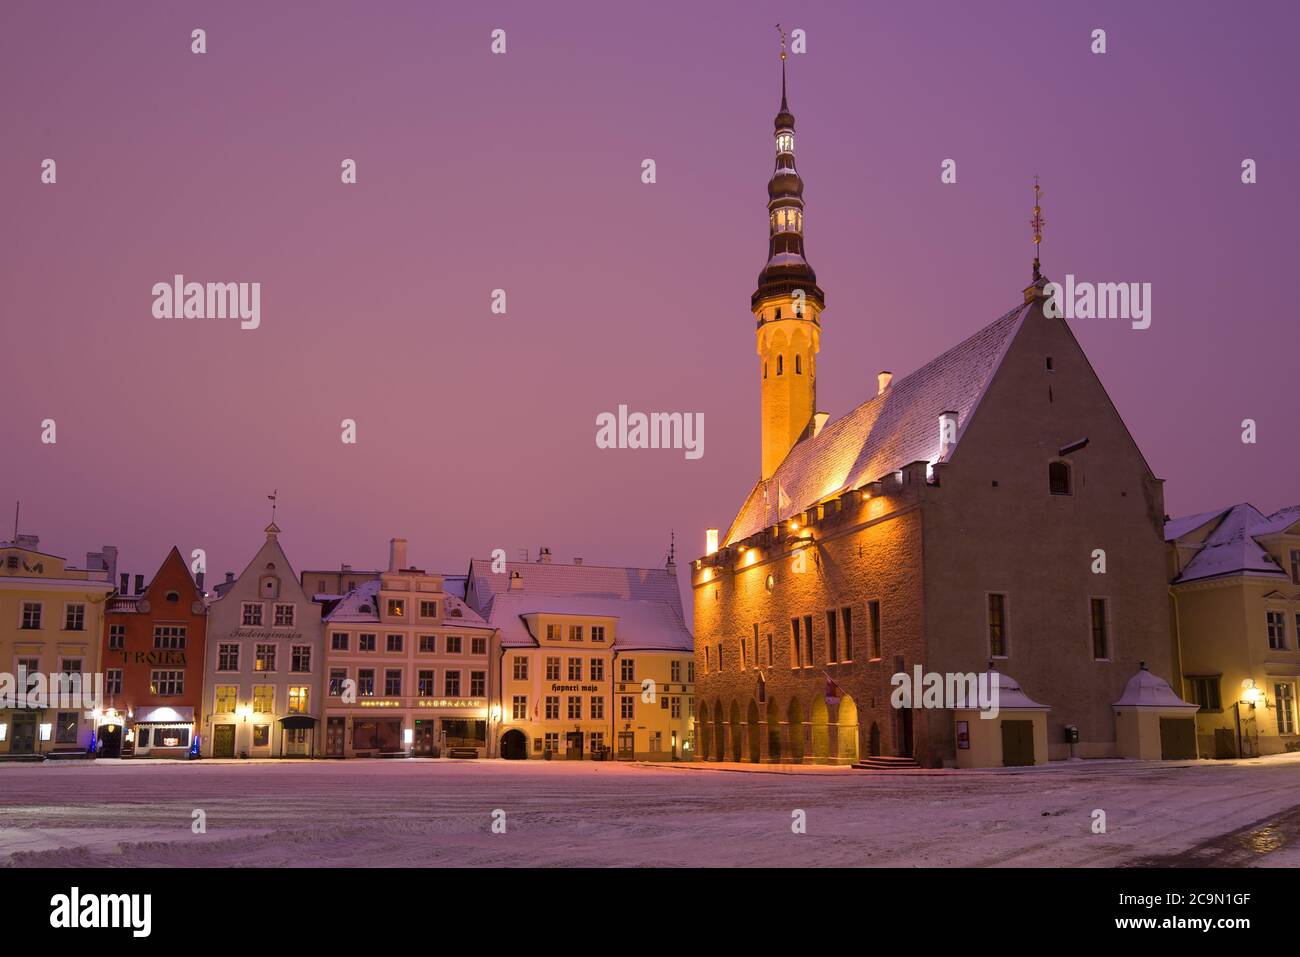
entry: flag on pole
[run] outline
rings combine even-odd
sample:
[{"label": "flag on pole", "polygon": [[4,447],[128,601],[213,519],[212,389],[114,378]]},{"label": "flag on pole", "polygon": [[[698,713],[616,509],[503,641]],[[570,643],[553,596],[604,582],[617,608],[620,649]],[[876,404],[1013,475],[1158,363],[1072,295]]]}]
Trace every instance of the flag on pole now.
[{"label": "flag on pole", "polygon": [[844,693],[834,680],[823,670],[823,674],[826,679],[825,696],[825,700],[828,706],[838,705]]}]

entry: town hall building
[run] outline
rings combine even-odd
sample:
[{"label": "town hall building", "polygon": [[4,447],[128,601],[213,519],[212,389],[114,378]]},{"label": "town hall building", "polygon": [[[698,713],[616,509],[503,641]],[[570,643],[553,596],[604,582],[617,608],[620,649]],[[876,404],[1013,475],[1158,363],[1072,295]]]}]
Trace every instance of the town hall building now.
[{"label": "town hall building", "polygon": [[[1155,477],[1066,322],[1045,312],[1047,282],[1035,257],[1032,282],[998,318],[899,380],[881,371],[877,393],[834,422],[817,406],[816,379],[826,297],[804,250],[804,184],[796,168],[795,121],[786,99],[783,55],[782,100],[775,122],[776,167],[768,185],[769,255],[752,296],[761,424],[758,477],[726,531],[709,530],[705,554],[692,564],[699,758],[729,761],[853,763],[876,756],[930,767],[1040,763],[1070,757],[1195,756],[1194,721],[1167,683],[1174,676],[1164,559],[1162,482]],[[990,675],[1007,700],[994,722],[950,708],[894,708],[892,676],[922,673]]]}]

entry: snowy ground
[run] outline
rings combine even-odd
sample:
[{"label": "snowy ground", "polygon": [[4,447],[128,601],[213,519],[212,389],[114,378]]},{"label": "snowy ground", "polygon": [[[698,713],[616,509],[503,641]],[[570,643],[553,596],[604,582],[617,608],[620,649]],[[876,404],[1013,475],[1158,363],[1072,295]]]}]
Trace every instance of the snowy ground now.
[{"label": "snowy ground", "polygon": [[[1203,762],[1178,765],[1125,762],[1078,762],[1031,769],[973,772],[870,773],[837,768],[539,762],[374,761],[320,762],[76,762],[0,765],[0,863],[11,866],[274,865],[806,866],[825,865],[911,866],[1300,865],[1300,754],[1240,762]],[[791,833],[793,810],[806,811],[807,834]],[[1093,809],[1106,811],[1107,833],[1092,834]],[[194,810],[206,812],[206,835],[191,832]],[[505,810],[506,834],[492,833],[492,814]]]}]

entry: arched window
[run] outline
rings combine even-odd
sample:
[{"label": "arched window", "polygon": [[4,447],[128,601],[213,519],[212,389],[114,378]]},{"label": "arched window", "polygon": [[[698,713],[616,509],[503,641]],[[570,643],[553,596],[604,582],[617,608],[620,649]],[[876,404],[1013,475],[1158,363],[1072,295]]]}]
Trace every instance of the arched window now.
[{"label": "arched window", "polygon": [[801,359],[801,355],[797,354],[795,356],[795,371],[796,375],[802,375]]},{"label": "arched window", "polygon": [[794,137],[792,133],[786,132],[782,132],[777,135],[776,140],[777,148],[778,152],[793,152],[794,146]]},{"label": "arched window", "polygon": [[783,376],[783,356],[778,354],[777,369],[776,376]]},{"label": "arched window", "polygon": [[1051,495],[1072,495],[1070,466],[1064,462],[1051,462],[1049,466],[1049,487]]}]

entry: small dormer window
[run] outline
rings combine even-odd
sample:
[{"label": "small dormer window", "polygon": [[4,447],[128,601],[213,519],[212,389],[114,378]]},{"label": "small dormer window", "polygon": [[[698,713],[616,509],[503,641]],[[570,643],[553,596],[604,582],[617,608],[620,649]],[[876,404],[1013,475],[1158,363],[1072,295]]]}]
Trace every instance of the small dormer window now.
[{"label": "small dormer window", "polygon": [[1058,495],[1067,496],[1072,494],[1071,471],[1069,464],[1064,462],[1051,462],[1049,466],[1049,490],[1052,495]]}]

